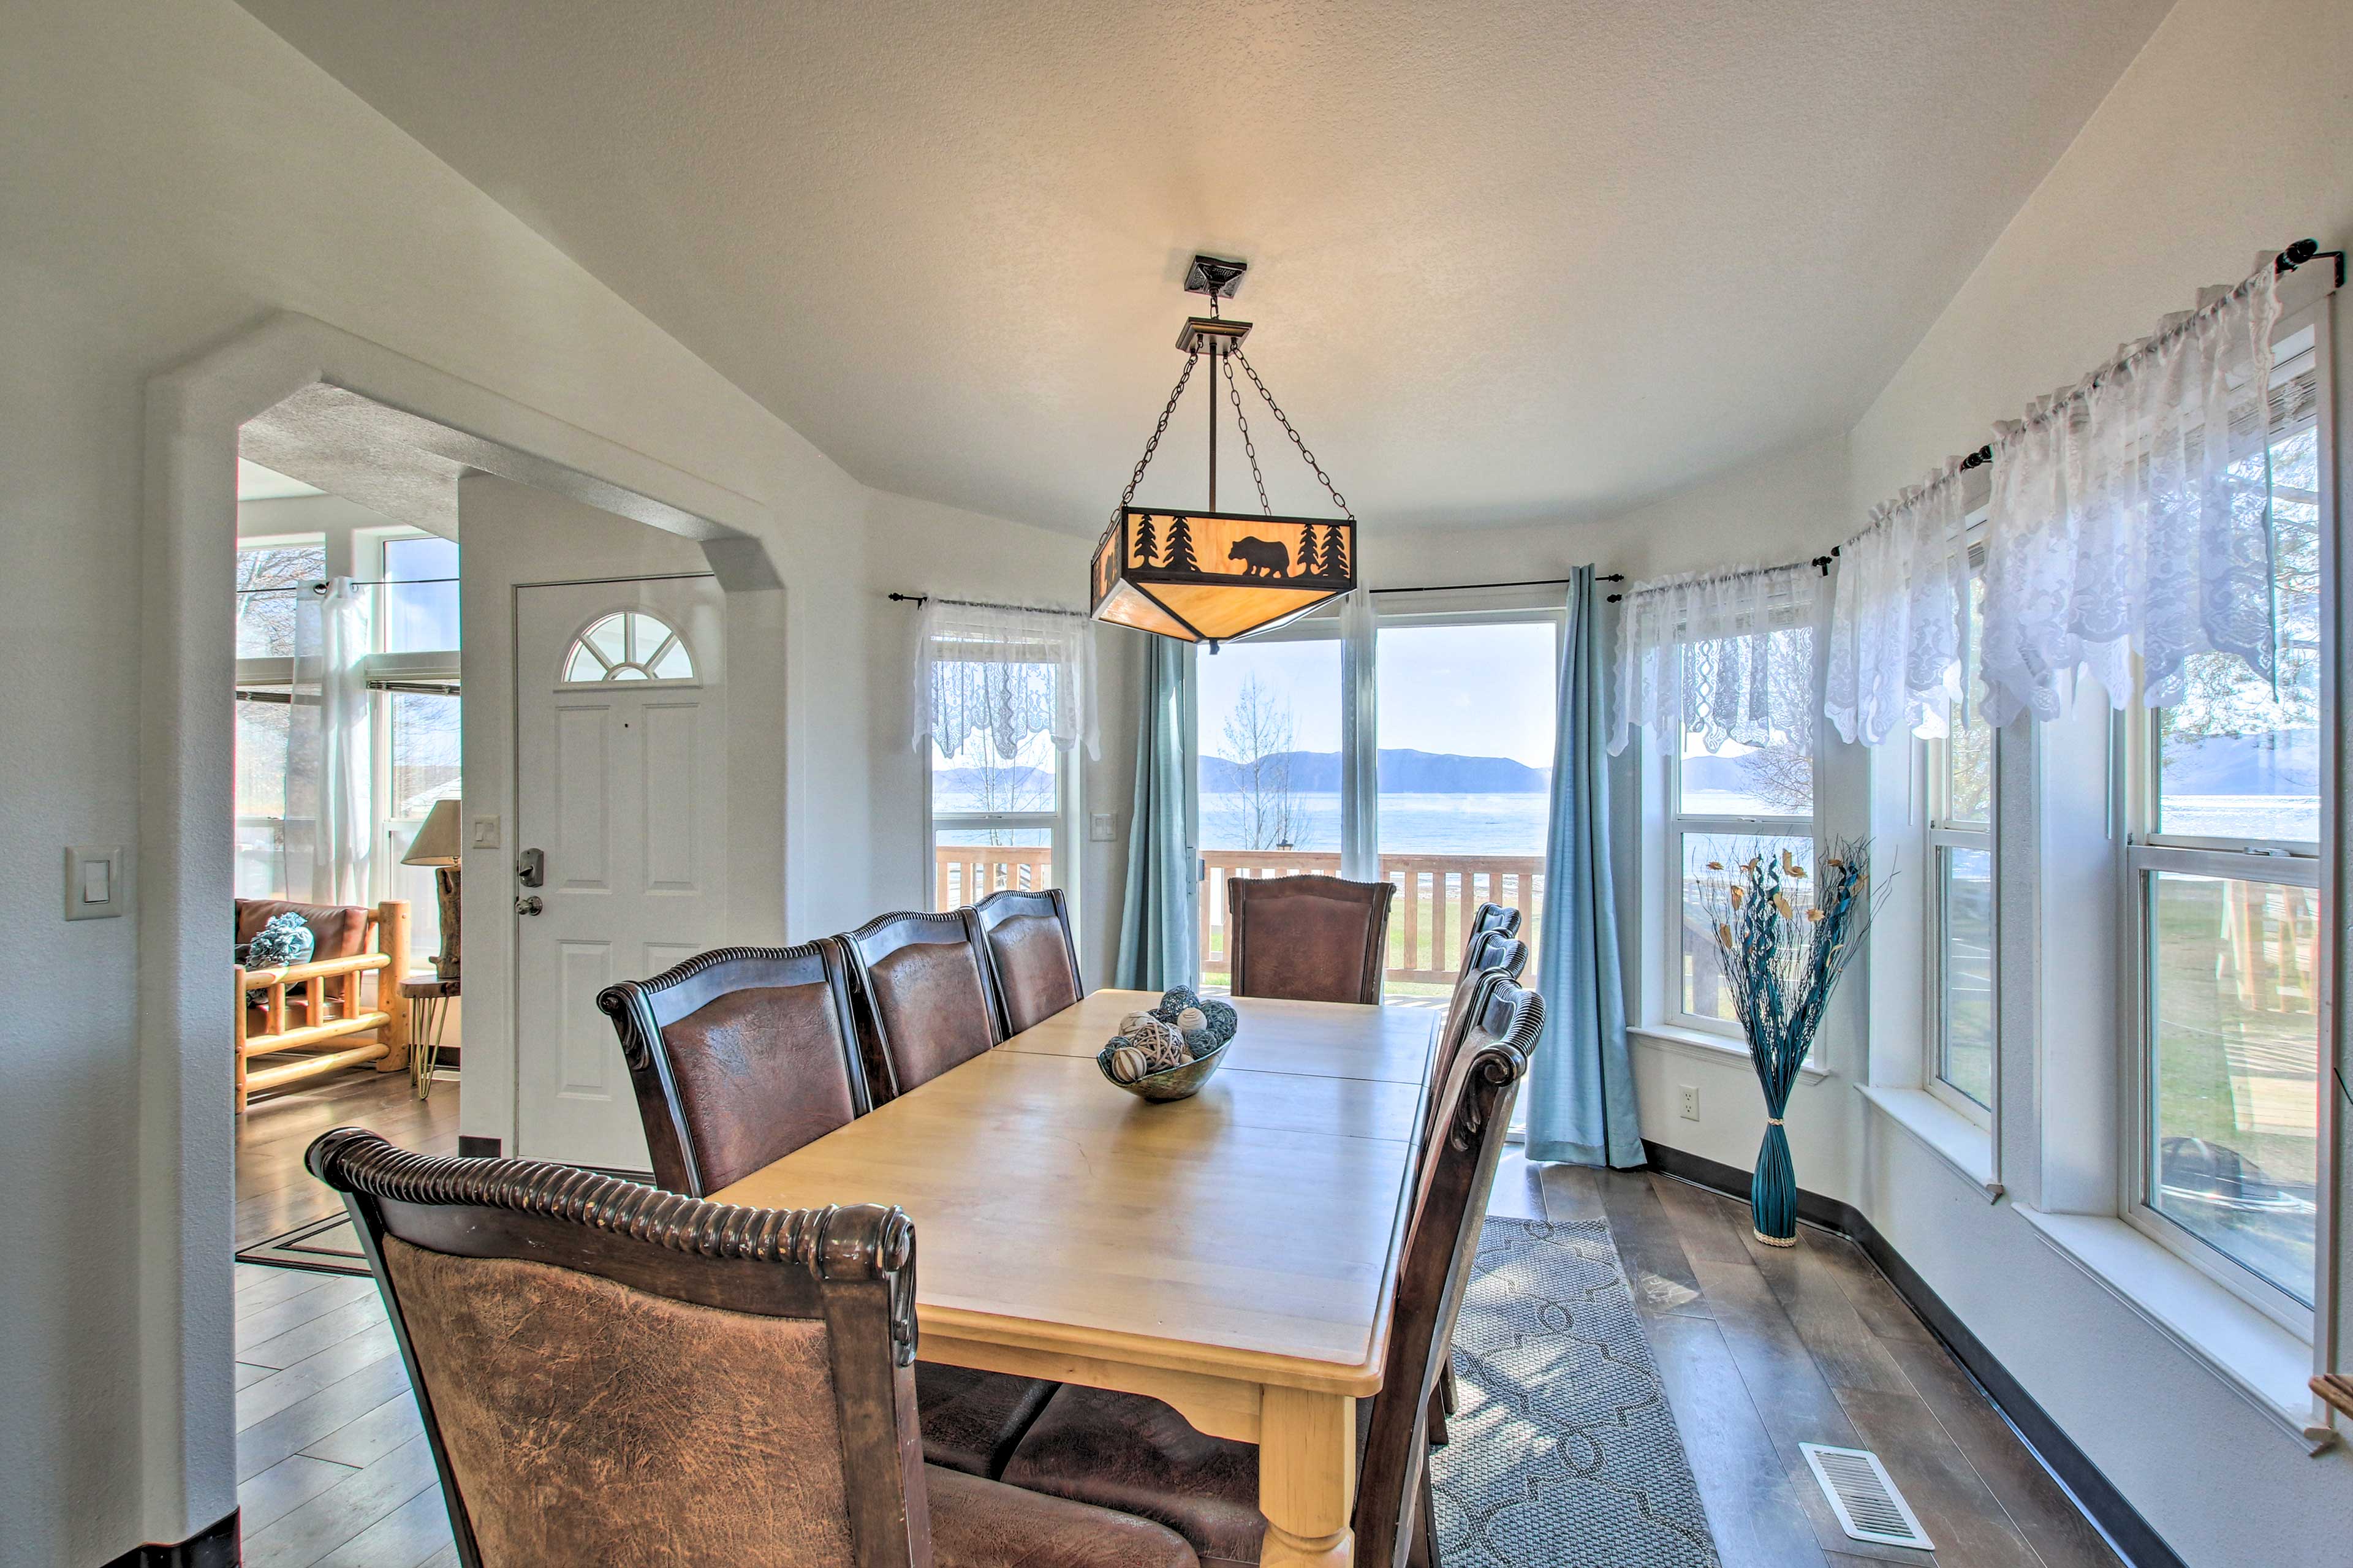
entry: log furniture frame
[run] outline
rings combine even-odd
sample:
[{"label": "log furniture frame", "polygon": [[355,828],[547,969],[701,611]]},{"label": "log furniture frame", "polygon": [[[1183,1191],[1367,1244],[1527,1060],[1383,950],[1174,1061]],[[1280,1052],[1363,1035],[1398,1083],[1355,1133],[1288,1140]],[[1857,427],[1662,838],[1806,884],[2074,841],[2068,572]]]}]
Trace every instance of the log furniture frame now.
[{"label": "log furniture frame", "polygon": [[[253,1094],[364,1062],[374,1062],[380,1072],[405,1070],[408,1067],[410,1005],[401,987],[407,970],[411,908],[406,900],[390,899],[366,910],[362,952],[291,965],[257,968],[234,965],[234,1109],[242,1117]],[[249,1066],[254,1058],[293,1050],[307,1052],[297,1058],[261,1068]],[[305,1023],[289,1025],[289,989],[301,993]],[[376,975],[375,1006],[364,1005],[361,994],[363,976]],[[323,1050],[310,1049],[371,1032],[375,1038]],[[263,1016],[261,1031],[253,1032],[250,1014],[257,1009]],[[258,1009],[248,1006],[248,993],[265,992]]]}]

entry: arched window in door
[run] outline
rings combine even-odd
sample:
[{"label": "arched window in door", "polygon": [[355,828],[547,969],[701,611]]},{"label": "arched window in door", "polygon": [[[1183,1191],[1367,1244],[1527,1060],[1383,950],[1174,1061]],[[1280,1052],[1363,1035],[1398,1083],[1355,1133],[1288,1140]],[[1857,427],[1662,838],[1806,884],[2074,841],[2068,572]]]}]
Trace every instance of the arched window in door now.
[{"label": "arched window in door", "polygon": [[640,610],[624,610],[605,615],[589,626],[574,642],[565,659],[563,679],[569,684],[632,680],[692,680],[695,673],[691,656],[679,633],[658,616]]}]

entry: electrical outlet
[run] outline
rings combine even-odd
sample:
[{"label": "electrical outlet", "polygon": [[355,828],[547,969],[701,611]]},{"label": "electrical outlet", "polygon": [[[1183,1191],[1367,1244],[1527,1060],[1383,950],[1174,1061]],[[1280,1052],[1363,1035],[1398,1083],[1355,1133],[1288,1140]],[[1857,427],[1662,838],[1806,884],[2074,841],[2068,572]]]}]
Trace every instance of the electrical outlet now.
[{"label": "electrical outlet", "polygon": [[1699,1100],[1696,1086],[1692,1085],[1679,1085],[1678,1090],[1680,1116],[1683,1119],[1696,1121],[1700,1120]]}]

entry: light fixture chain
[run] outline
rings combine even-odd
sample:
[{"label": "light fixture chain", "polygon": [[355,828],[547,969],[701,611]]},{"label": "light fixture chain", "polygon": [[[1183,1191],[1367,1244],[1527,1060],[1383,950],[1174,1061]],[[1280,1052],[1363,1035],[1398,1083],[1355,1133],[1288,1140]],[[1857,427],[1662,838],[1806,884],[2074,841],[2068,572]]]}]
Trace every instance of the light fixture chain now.
[{"label": "light fixture chain", "polygon": [[1198,353],[1190,353],[1152,434],[1113,515],[1115,523],[1132,500],[1134,496],[1189,381],[1198,359]]},{"label": "light fixture chain", "polygon": [[1234,375],[1231,361],[1234,356],[1229,353],[1225,356],[1224,373],[1229,383],[1229,395],[1236,416],[1238,427],[1244,442],[1249,463],[1261,504],[1262,512],[1271,518],[1272,514],[1261,468],[1239,395],[1239,386]]},{"label": "light fixture chain", "polygon": [[1353,523],[1356,521],[1345,500],[1273,397],[1252,365],[1238,348],[1230,351],[1230,357],[1240,362],[1283,429],[1347,521]]}]

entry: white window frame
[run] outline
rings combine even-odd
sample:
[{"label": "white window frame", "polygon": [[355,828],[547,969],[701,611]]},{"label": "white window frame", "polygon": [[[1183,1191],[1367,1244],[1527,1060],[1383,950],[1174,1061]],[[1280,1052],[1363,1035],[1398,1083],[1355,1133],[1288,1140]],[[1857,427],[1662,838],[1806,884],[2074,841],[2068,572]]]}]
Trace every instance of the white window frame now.
[{"label": "white window frame", "polygon": [[[1992,771],[1984,822],[1955,818],[1951,807],[1950,742],[1941,737],[1921,742],[1926,793],[1925,854],[1929,873],[1924,879],[1924,993],[1922,1085],[1934,1099],[1980,1128],[1991,1131],[1994,1108],[1978,1102],[1945,1078],[1948,1026],[1947,969],[1947,856],[1953,850],[1980,850],[1989,857],[1996,879],[2000,872],[1995,836],[2003,741],[1999,731],[1993,734]],[[2000,919],[1997,906],[1989,963],[1989,1006],[1997,1024],[1989,1095],[1999,1097]],[[1983,564],[1983,510],[1969,521],[1968,556],[1971,582]],[[1974,679],[1963,701],[1976,700]]]},{"label": "white window frame", "polygon": [[[384,651],[390,616],[381,612],[388,594],[385,545],[393,541],[437,537],[428,531],[412,527],[354,530],[354,572],[363,580],[377,582],[377,614],[371,618],[375,649],[364,662],[364,672],[370,685],[372,742],[371,816],[375,825],[375,854],[372,856],[372,892],[377,900],[406,897],[411,904],[411,969],[427,969],[427,958],[439,951],[438,902],[431,889],[432,871],[402,865],[401,859],[425,818],[393,816],[392,695],[383,683],[459,686],[462,657],[459,648],[394,653]],[[463,691],[455,692],[462,708]]]},{"label": "white window frame", "polygon": [[[1054,750],[1055,805],[1044,811],[989,813],[936,811],[934,790],[936,745],[927,738],[917,754],[920,761],[921,881],[923,909],[930,910],[936,901],[938,835],[943,831],[1047,830],[1054,876],[1049,886],[1061,888],[1074,931],[1080,930],[1081,882],[1078,847],[1088,839],[1084,828],[1084,745]],[[966,889],[968,904],[978,902]]]},{"label": "white window frame", "polygon": [[[1684,1007],[1683,942],[1683,877],[1685,837],[1699,834],[1745,838],[1799,837],[1818,847],[1820,838],[1823,722],[1816,715],[1812,763],[1814,809],[1809,816],[1738,816],[1685,813],[1681,810],[1683,738],[1678,734],[1663,756],[1656,750],[1654,738],[1645,736],[1633,742],[1645,748],[1646,765],[1654,763],[1662,785],[1662,806],[1663,861],[1652,884],[1659,891],[1661,907],[1652,919],[1662,960],[1652,979],[1654,1020],[1663,1026],[1741,1040],[1738,1023],[1689,1012]],[[1817,668],[1821,658],[1823,633],[1818,625],[1814,629]]]},{"label": "white window frame", "polygon": [[[2165,872],[2316,889],[2320,895],[2324,927],[2316,958],[2324,991],[2329,986],[2323,858],[2327,847],[2328,804],[2324,791],[2320,842],[2257,839],[2158,833],[2158,710],[2140,704],[2137,694],[2120,722],[2124,736],[2126,835],[2118,868],[2122,973],[2126,979],[2119,1079],[2120,1213],[2128,1224],[2301,1339],[2315,1339],[2316,1310],[2157,1209],[2148,1200],[2153,1163],[2155,974],[2150,960],[2151,909],[2157,874]],[[2337,517],[2330,327],[2325,302],[2284,316],[2274,333],[2277,347],[2311,330],[2320,389],[2317,408],[2321,530],[2321,639],[2320,746],[2325,752],[2337,742],[2332,669],[2338,630],[2332,612],[2345,567],[2330,521]],[[2316,1200],[2316,1258],[2318,1269],[2327,1268],[2333,1199],[2327,1144],[2330,1118],[2323,1112],[2315,1129],[2322,1145]],[[2332,1091],[2330,1015],[2325,997],[2316,1013],[2316,1039],[2323,1091]],[[2315,1278],[2314,1300],[2329,1301],[2326,1282]]]}]

